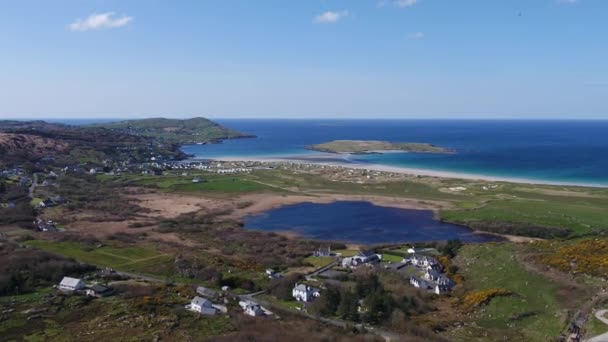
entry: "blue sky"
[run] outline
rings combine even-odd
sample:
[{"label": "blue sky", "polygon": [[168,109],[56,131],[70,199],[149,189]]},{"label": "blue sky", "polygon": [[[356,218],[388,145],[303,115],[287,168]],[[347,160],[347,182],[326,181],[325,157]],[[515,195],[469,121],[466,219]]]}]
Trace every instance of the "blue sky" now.
[{"label": "blue sky", "polygon": [[561,119],[608,118],[608,0],[488,0],[466,1],[444,0],[310,0],[294,1],[260,0],[187,1],[125,0],[9,0],[0,2],[0,117],[78,118],[171,116],[321,118],[557,118]]}]

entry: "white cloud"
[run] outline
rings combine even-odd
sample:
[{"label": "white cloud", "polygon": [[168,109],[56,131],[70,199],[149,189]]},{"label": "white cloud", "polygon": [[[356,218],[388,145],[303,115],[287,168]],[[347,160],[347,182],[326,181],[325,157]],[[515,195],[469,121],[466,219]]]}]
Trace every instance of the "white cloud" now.
[{"label": "white cloud", "polygon": [[397,7],[405,8],[406,7],[410,7],[416,4],[417,2],[417,0],[395,0],[394,3]]},{"label": "white cloud", "polygon": [[382,8],[388,6],[386,5],[391,5],[396,7],[403,8],[410,7],[414,5],[419,1],[417,0],[381,0],[376,3],[377,7]]},{"label": "white cloud", "polygon": [[416,40],[423,39],[425,36],[424,32],[412,32],[414,33],[410,33],[407,35],[407,39],[412,40]]},{"label": "white cloud", "polygon": [[85,19],[78,19],[72,23],[68,25],[68,29],[72,31],[80,31],[80,32],[92,30],[103,29],[107,29],[123,27],[131,23],[134,18],[130,16],[115,17],[113,12],[108,12],[106,13],[94,13]]},{"label": "white cloud", "polygon": [[349,15],[349,12],[345,10],[341,11],[328,11],[318,15],[314,17],[313,22],[316,23],[335,23],[345,17]]}]

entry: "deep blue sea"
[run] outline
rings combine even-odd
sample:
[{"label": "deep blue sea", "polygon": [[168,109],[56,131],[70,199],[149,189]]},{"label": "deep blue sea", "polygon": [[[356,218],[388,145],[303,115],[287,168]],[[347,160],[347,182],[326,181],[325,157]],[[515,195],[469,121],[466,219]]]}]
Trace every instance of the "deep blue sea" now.
[{"label": "deep blue sea", "polygon": [[553,121],[445,120],[231,120],[216,120],[229,127],[258,136],[257,138],[225,141],[221,144],[184,146],[182,150],[201,158],[213,158],[245,156],[250,157],[269,157],[307,155],[317,153],[306,150],[304,146],[340,139],[379,140],[398,142],[426,142],[457,150],[456,155],[401,153],[343,156],[354,163],[369,163],[491,176],[608,186],[608,121]]},{"label": "deep blue sea", "polygon": [[261,214],[248,216],[244,220],[246,229],[251,229],[280,232],[293,232],[309,239],[371,244],[426,241],[436,241],[458,239],[464,242],[476,242],[499,241],[503,239],[492,235],[484,234],[475,234],[468,228],[435,220],[432,211],[392,208],[373,205],[369,202],[355,201],[340,201],[327,204],[305,203],[284,206]]}]

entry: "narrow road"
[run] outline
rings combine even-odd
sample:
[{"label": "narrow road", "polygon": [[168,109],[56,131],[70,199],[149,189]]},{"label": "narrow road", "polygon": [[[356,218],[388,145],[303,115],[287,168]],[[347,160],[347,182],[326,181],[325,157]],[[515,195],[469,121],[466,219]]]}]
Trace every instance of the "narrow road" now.
[{"label": "narrow road", "polygon": [[[603,309],[605,310],[599,310],[595,313],[595,317],[602,322],[607,325],[608,325],[608,320],[605,316],[605,315],[608,311],[608,310]],[[587,342],[608,342],[608,332],[594,337],[587,340]]]},{"label": "narrow road", "polygon": [[319,275],[319,274],[328,270],[335,266],[339,263],[339,260],[335,260],[331,262],[331,263],[316,270],[311,273],[307,274],[305,277],[307,278]]},{"label": "narrow road", "polygon": [[[243,300],[251,300],[265,307],[270,308],[275,312],[279,311],[287,311],[293,314],[297,315],[323,323],[335,326],[341,328],[346,328],[350,322],[322,317],[310,314],[304,311],[289,310],[285,308],[264,300],[262,299],[253,299],[252,297],[261,293],[257,293],[248,294],[239,296],[237,297]],[[356,324],[354,325],[359,331],[364,329],[370,333],[377,335],[383,338],[387,341],[400,341],[399,335],[388,331],[379,329],[361,324]]]},{"label": "narrow road", "polygon": [[38,181],[38,177],[37,173],[34,173],[33,176],[33,180],[31,185],[28,190],[28,196],[32,199],[34,198],[34,194]]}]

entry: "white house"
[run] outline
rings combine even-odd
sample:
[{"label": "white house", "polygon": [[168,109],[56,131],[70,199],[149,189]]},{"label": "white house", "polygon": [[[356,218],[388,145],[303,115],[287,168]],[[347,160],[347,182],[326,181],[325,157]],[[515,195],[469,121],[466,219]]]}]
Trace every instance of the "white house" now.
[{"label": "white house", "polygon": [[358,254],[353,257],[353,261],[354,260],[359,264],[367,263],[379,260],[381,260],[381,255],[374,253],[376,252],[370,251],[360,251]]},{"label": "white house", "polygon": [[431,269],[426,269],[424,276],[425,279],[431,281],[435,281],[439,280],[442,275],[438,271]]},{"label": "white house", "polygon": [[417,288],[426,289],[429,287],[427,282],[414,276],[410,277],[410,284]]},{"label": "white house", "polygon": [[331,247],[327,247],[325,248],[320,248],[316,251],[313,252],[313,256],[318,257],[330,257],[331,255]]},{"label": "white house", "polygon": [[440,275],[436,281],[437,284],[440,285],[444,286],[453,287],[455,284],[453,280],[443,275]]},{"label": "white house", "polygon": [[443,285],[436,284],[434,288],[433,292],[439,295],[442,294],[447,293],[451,291],[451,286]]},{"label": "white house", "polygon": [[292,291],[292,295],[296,300],[304,302],[309,302],[316,298],[320,296],[320,290],[306,285],[304,284],[296,284]]},{"label": "white house", "polygon": [[408,253],[411,254],[416,254],[424,252],[426,250],[423,248],[409,247],[407,250]]},{"label": "white house", "polygon": [[192,299],[191,303],[185,306],[188,310],[196,312],[205,315],[214,315],[217,313],[217,309],[212,305],[211,301],[197,296]]},{"label": "white house", "polygon": [[281,274],[272,269],[267,269],[265,272],[269,279],[281,278]]},{"label": "white house", "polygon": [[81,290],[85,288],[85,283],[80,279],[68,277],[64,277],[60,283],[59,285],[59,289],[65,291],[76,291]]},{"label": "white house", "polygon": [[248,301],[240,301],[239,304],[243,310],[244,314],[255,317],[265,316],[266,314],[265,310],[258,304],[254,302]]},{"label": "white house", "polygon": [[342,267],[346,268],[349,267],[354,266],[355,262],[354,262],[352,257],[347,257],[342,259]]},{"label": "white house", "polygon": [[436,270],[441,270],[441,265],[436,259],[432,257],[422,256],[415,254],[408,260],[412,263],[412,265],[429,268]]}]

